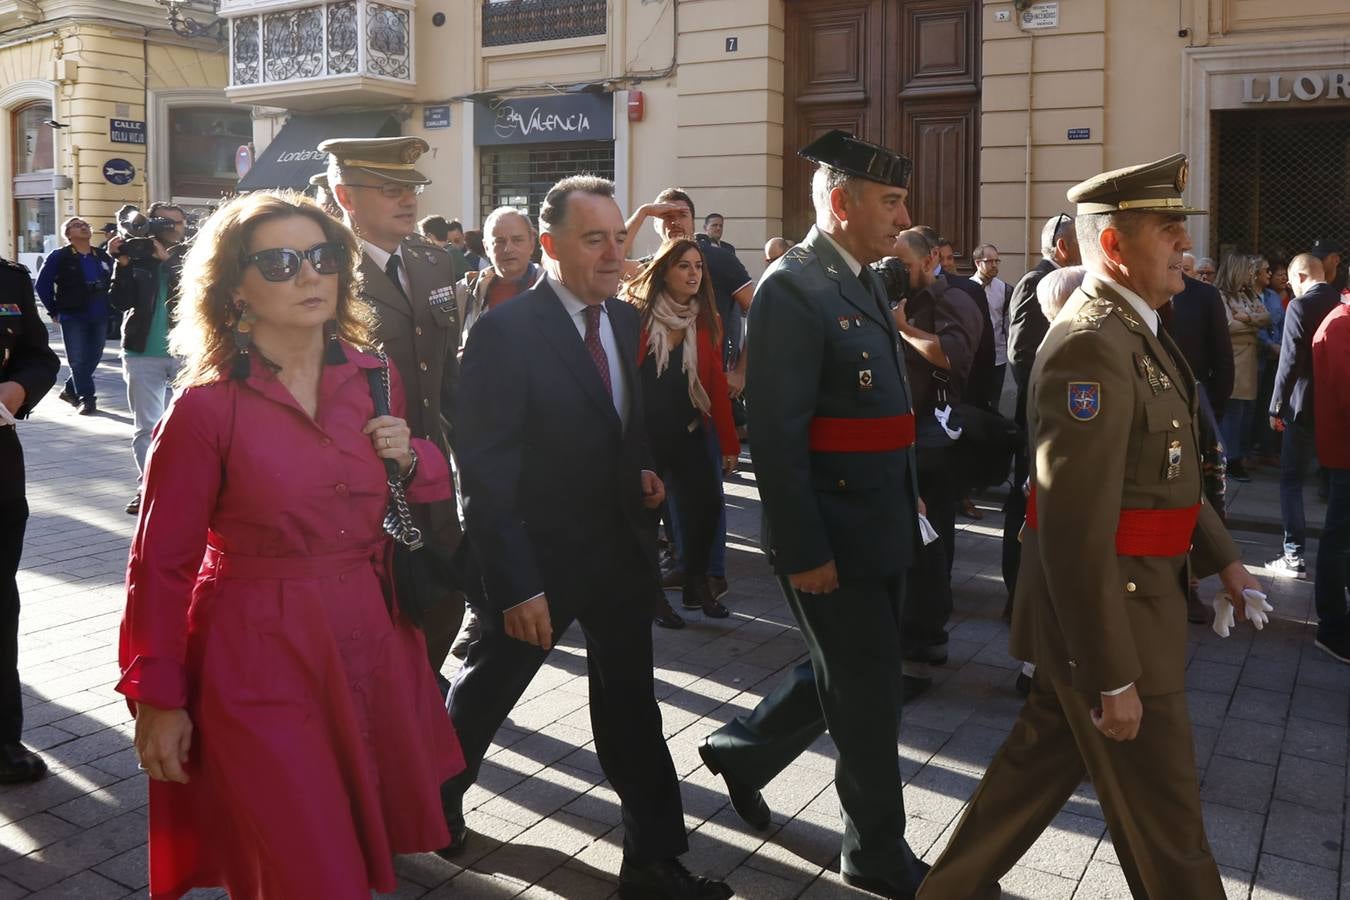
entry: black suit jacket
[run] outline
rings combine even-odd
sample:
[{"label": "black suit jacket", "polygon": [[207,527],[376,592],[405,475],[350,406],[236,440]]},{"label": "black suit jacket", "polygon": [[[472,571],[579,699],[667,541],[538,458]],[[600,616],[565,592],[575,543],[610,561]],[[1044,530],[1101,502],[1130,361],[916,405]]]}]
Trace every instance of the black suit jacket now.
[{"label": "black suit jacket", "polygon": [[653,521],[642,505],[641,470],[648,467],[637,359],[639,315],[631,305],[611,298],[605,303],[621,358],[620,371],[610,375],[625,378],[630,410],[624,427],[578,331],[546,279],[534,287],[483,316],[470,333],[463,354],[457,419],[457,458],[460,466],[468,535],[481,567],[488,606],[502,611],[542,592],[573,615],[596,598],[622,596],[646,604],[659,589]]},{"label": "black suit jacket", "polygon": [[1172,315],[1167,328],[1197,380],[1204,387],[1212,408],[1221,412],[1232,392],[1234,384],[1234,369],[1233,352],[1222,296],[1216,288],[1199,280],[1184,276],[1185,289],[1172,298]]},{"label": "black suit jacket", "polygon": [[1311,345],[1313,336],[1323,320],[1338,304],[1339,296],[1334,288],[1324,282],[1314,285],[1300,297],[1293,298],[1286,310],[1281,351],[1269,413],[1273,417],[1281,416],[1290,421],[1311,427],[1313,423],[1313,370]]},{"label": "black suit jacket", "polygon": [[951,272],[943,272],[948,288],[955,288],[970,297],[981,312],[982,328],[978,344],[975,348],[971,367],[967,378],[963,401],[993,409],[999,399],[994,394],[993,378],[995,357],[994,342],[994,333],[987,296],[984,289],[978,282]]},{"label": "black suit jacket", "polygon": [[1043,258],[1016,283],[1008,301],[1008,358],[1017,389],[1015,418],[1018,424],[1025,424],[1027,387],[1038,347],[1049,329],[1049,323],[1041,310],[1036,294],[1040,280],[1057,267],[1053,261]]}]

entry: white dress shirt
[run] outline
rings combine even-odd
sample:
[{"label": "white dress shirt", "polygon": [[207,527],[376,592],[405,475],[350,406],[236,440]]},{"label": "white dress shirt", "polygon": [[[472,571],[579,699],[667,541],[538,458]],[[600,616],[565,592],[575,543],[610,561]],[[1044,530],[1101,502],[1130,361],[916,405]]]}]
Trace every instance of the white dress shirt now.
[{"label": "white dress shirt", "polygon": [[[622,424],[626,429],[629,417],[628,386],[625,381],[623,364],[606,307],[602,303],[600,307],[599,332],[601,344],[608,360],[613,402]],[[564,284],[549,273],[546,277],[549,285],[557,295],[584,343],[586,331],[585,311],[588,305],[576,297]]]},{"label": "white dress shirt", "polygon": [[995,365],[1000,366],[1007,364],[1007,320],[1005,308],[1008,294],[1008,286],[1006,282],[996,277],[986,283],[977,270],[973,279],[984,288],[994,335]]},{"label": "white dress shirt", "polygon": [[398,256],[400,261],[399,268],[399,282],[405,296],[411,298],[411,290],[406,267],[406,263],[401,254],[402,246],[397,247],[392,254],[367,241],[362,241],[365,252],[381,271],[385,271],[391,256]]}]

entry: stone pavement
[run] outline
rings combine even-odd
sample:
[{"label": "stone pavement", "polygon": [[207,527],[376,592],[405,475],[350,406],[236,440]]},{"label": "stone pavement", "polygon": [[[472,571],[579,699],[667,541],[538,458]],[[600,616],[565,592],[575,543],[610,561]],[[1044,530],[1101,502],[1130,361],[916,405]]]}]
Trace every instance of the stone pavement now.
[{"label": "stone pavement", "polygon": [[[53,773],[38,784],[0,789],[0,899],[65,897],[88,899],[146,896],[145,784],[136,767],[127,708],[113,689],[123,569],[134,520],[121,510],[133,491],[130,432],[113,345],[98,378],[104,413],[85,419],[50,396],[23,429],[32,516],[22,572],[21,673],[26,686],[27,743],[44,753]],[[1192,626],[1188,684],[1208,832],[1231,898],[1350,899],[1346,777],[1350,671],[1312,648],[1311,584],[1265,578],[1278,613],[1259,636],[1246,627],[1224,642],[1204,627]],[[683,632],[656,631],[657,688],[683,795],[694,870],[728,877],[740,896],[757,899],[866,897],[843,886],[836,874],[840,826],[832,781],[834,750],[826,736],[766,790],[775,821],[764,835],[744,828],[728,806],[722,783],[700,766],[695,746],[705,733],[756,704],[805,650],[756,546],[758,513],[752,473],[729,480],[731,619],[695,622]],[[467,797],[468,822],[476,834],[467,857],[454,865],[431,855],[402,858],[399,898],[613,897],[621,852],[618,801],[602,780],[590,738],[583,648],[573,632],[550,658],[498,737],[477,788]],[[1000,613],[1004,596],[999,571],[1000,514],[989,503],[983,521],[964,521],[958,544],[950,656],[934,690],[905,710],[901,741],[911,844],[929,860],[935,858],[1020,707]],[[1129,896],[1090,786],[1085,785],[1003,884],[1007,896],[1034,898],[1123,898]],[[1277,535],[1238,533],[1247,562],[1255,566],[1279,553]],[[1265,472],[1243,493],[1273,495]],[[1310,489],[1309,513],[1321,514]]]}]

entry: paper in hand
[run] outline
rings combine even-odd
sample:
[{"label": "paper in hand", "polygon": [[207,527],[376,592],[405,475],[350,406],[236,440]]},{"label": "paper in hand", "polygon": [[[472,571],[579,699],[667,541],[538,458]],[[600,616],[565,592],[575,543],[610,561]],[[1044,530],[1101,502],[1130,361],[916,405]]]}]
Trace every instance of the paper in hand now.
[{"label": "paper in hand", "polygon": [[939,535],[926,516],[920,515],[918,518],[922,543],[926,547],[938,539]]},{"label": "paper in hand", "polygon": [[17,421],[4,404],[0,402],[0,427],[17,427]]}]

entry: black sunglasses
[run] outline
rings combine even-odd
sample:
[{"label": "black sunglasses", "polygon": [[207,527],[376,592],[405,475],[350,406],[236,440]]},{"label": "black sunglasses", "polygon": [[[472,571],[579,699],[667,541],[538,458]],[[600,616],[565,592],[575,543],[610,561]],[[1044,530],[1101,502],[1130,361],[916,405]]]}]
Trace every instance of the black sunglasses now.
[{"label": "black sunglasses", "polygon": [[308,259],[317,274],[324,275],[333,275],[340,272],[346,259],[345,249],[339,241],[330,241],[317,244],[303,251],[286,248],[273,248],[260,251],[245,258],[244,266],[255,265],[264,279],[271,282],[283,282],[295,278],[299,273],[304,259]]}]

